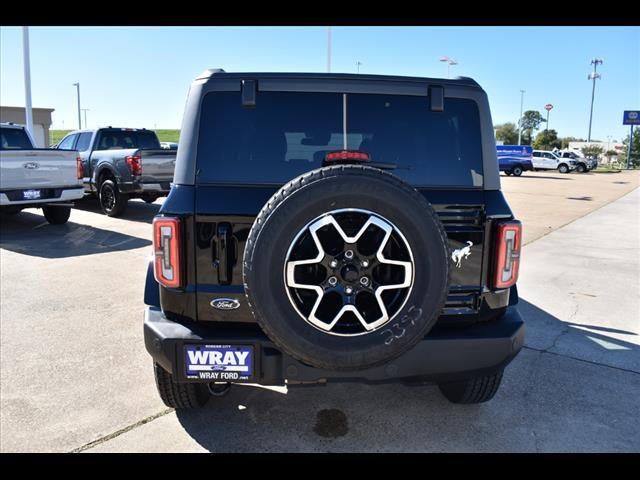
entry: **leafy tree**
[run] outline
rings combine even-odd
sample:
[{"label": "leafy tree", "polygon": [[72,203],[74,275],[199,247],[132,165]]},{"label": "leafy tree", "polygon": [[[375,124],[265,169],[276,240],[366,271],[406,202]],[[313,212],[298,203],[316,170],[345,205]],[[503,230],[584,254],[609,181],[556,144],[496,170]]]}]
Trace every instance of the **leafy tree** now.
[{"label": "leafy tree", "polygon": [[527,144],[531,144],[532,139],[534,131],[539,129],[541,123],[546,122],[540,111],[530,110],[524,112],[523,116],[520,122],[523,132],[523,143]]},{"label": "leafy tree", "polygon": [[535,149],[544,150],[551,150],[554,148],[561,148],[561,141],[558,139],[556,130],[550,129],[552,130],[544,130],[539,133],[538,134],[532,144]]},{"label": "leafy tree", "polygon": [[510,122],[508,122],[503,124],[495,126],[496,132],[496,139],[503,141],[505,145],[513,145],[517,144],[518,136],[518,131],[515,124]]},{"label": "leafy tree", "polygon": [[[635,128],[633,135],[632,147],[631,156],[631,163],[634,168],[640,167],[640,128]],[[627,165],[628,150],[629,144],[629,136],[626,136],[624,140],[623,139],[624,148],[618,157],[618,161],[625,166]]]},{"label": "leafy tree", "polygon": [[587,157],[593,157],[597,158],[602,154],[604,149],[601,146],[597,145],[590,145],[583,147],[581,150],[583,154]]}]

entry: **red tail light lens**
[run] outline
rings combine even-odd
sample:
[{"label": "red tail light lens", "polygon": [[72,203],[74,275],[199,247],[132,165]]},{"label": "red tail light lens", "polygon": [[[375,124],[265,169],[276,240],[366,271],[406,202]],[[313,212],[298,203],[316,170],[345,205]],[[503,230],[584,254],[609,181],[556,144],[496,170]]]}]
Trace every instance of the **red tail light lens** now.
[{"label": "red tail light lens", "polygon": [[496,239],[497,243],[495,251],[494,288],[499,289],[509,288],[517,282],[519,270],[521,248],[522,228],[521,222],[514,220],[498,224]]},{"label": "red tail light lens", "polygon": [[78,156],[76,159],[77,163],[77,179],[82,179],[84,178],[84,174],[82,161],[81,157]]},{"label": "red tail light lens", "polygon": [[365,152],[346,150],[341,150],[327,153],[324,159],[328,162],[332,162],[348,160],[365,161],[365,162],[370,160],[369,153]]},{"label": "red tail light lens", "polygon": [[153,246],[155,259],[154,264],[154,275],[156,280],[161,284],[167,287],[176,288],[182,287],[182,277],[180,239],[181,231],[181,223],[179,218],[173,217],[158,216],[153,219],[153,229],[154,239]]},{"label": "red tail light lens", "polygon": [[133,176],[138,176],[142,174],[142,161],[141,156],[137,155],[132,156],[126,156],[126,162],[129,167]]}]

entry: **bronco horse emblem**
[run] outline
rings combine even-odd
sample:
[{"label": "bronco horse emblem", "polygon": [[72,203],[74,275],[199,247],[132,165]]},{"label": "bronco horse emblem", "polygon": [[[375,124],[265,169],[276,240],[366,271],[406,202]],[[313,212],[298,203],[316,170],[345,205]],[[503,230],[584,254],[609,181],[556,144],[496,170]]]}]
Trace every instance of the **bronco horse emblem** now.
[{"label": "bronco horse emblem", "polygon": [[453,251],[451,257],[454,262],[456,262],[456,267],[460,269],[462,259],[469,257],[471,253],[470,249],[472,245],[473,247],[473,242],[467,240],[467,246],[457,249]]}]

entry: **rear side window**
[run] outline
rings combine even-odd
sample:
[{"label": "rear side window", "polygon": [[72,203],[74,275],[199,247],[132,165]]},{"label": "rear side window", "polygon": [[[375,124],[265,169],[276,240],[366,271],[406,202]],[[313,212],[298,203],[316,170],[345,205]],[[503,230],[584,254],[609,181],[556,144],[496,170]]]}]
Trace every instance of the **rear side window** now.
[{"label": "rear side window", "polygon": [[160,144],[155,133],[150,131],[130,130],[101,130],[95,150],[102,150],[135,149],[160,149]]},{"label": "rear side window", "polygon": [[431,112],[427,97],[391,95],[288,92],[259,92],[255,108],[241,106],[240,92],[213,92],[206,95],[202,103],[197,161],[198,183],[249,183],[282,184],[303,173],[322,166],[326,153],[344,148],[368,152],[372,162],[395,165],[393,173],[415,186],[478,186],[477,176],[482,174],[482,157],[479,112],[475,102],[465,99],[446,98],[444,112]]},{"label": "rear side window", "polygon": [[82,152],[89,150],[92,136],[92,132],[88,132],[84,133],[80,133],[76,148],[77,151]]},{"label": "rear side window", "polygon": [[0,128],[0,149],[6,150],[21,149],[32,149],[33,147],[26,132],[22,129],[16,128]]}]

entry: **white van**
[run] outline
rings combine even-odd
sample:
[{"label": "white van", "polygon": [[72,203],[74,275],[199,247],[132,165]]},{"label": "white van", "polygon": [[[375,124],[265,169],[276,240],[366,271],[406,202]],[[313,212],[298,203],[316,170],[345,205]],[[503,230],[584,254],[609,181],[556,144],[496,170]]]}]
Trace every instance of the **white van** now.
[{"label": "white van", "polygon": [[557,170],[561,173],[568,173],[576,169],[576,164],[575,160],[568,158],[561,158],[552,151],[534,150],[533,152],[532,161],[534,170]]}]

